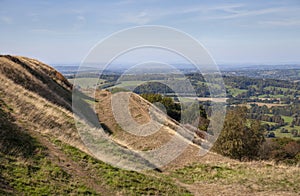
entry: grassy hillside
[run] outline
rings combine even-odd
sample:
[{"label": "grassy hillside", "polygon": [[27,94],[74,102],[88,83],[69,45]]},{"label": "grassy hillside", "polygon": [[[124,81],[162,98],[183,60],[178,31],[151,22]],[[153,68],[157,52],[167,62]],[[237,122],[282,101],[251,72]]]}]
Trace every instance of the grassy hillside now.
[{"label": "grassy hillside", "polygon": [[[159,172],[154,170],[141,172],[128,171],[111,166],[93,157],[89,151],[83,144],[76,129],[71,108],[72,85],[59,73],[52,68],[38,61],[24,57],[0,56],[0,195],[136,195],[250,195],[299,195],[299,186],[300,176],[299,167],[279,165],[267,162],[239,162],[210,152],[204,157],[197,156],[200,148],[192,144],[177,158]],[[164,133],[152,136],[156,143],[143,140],[132,140],[131,146],[136,148],[145,150],[159,146],[174,132],[170,130],[172,126],[178,126],[175,121],[170,120]],[[104,98],[103,103],[98,106],[100,121],[106,124],[108,129],[114,132],[113,136],[119,139],[125,135],[127,140],[123,142],[129,142],[130,137],[118,129],[114,120],[110,119],[111,114],[105,111],[109,101]],[[147,118],[145,111],[146,102],[135,95],[131,103],[135,111],[134,116],[139,123],[146,122]],[[83,95],[83,100],[90,102],[89,98]],[[90,107],[85,102],[87,110]]]},{"label": "grassy hillside", "polygon": [[47,66],[35,60],[22,57],[0,56],[0,78],[1,82],[0,91],[0,148],[0,166],[1,170],[0,177],[1,184],[0,189],[0,194],[18,194],[23,192],[28,195],[55,194],[92,194],[99,195],[132,194],[136,195],[145,194],[154,194],[158,195],[165,194],[180,195],[190,193],[186,189],[176,185],[165,176],[151,173],[143,174],[127,171],[112,167],[91,157],[88,150],[83,145],[76,130],[72,113],[70,112],[72,87],[62,76],[58,79],[59,73]]}]

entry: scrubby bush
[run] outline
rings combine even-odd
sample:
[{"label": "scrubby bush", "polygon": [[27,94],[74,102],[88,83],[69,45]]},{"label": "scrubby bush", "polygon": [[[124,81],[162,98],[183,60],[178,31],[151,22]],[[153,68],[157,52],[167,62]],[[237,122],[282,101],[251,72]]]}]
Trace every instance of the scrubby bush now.
[{"label": "scrubby bush", "polygon": [[264,160],[273,160],[278,163],[296,164],[300,164],[300,140],[296,141],[292,139],[288,138],[276,138],[274,139],[267,139],[263,144],[261,148],[259,153],[259,157]]}]

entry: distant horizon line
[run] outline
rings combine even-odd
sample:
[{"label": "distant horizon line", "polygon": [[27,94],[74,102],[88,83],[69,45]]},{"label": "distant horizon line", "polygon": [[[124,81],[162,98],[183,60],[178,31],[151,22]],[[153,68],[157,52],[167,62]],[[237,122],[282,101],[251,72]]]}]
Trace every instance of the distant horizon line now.
[{"label": "distant horizon line", "polygon": [[[233,63],[227,62],[229,63],[215,63],[219,66],[261,66],[259,65],[266,66],[276,66],[293,65],[299,65],[300,67],[300,62],[287,62],[269,63]],[[47,63],[51,65],[74,66],[78,66],[82,64],[78,62],[73,62],[71,63]],[[166,62],[167,64],[182,65],[194,65],[191,63],[187,64],[189,63],[171,62]],[[128,62],[120,62],[122,63],[117,63],[111,65],[130,65],[134,63]],[[89,62],[91,63],[84,63],[87,65],[98,65],[103,63]],[[103,64],[105,64],[104,62]],[[136,64],[135,62],[134,64]]]}]

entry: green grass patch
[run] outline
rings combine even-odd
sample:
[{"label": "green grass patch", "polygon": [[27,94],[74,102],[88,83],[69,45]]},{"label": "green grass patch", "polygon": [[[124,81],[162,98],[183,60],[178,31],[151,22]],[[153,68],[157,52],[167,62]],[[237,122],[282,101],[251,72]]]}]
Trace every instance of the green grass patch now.
[{"label": "green grass patch", "polygon": [[274,122],[262,121],[260,122],[263,124],[275,125],[278,124]]},{"label": "green grass patch", "polygon": [[12,187],[17,194],[34,195],[84,195],[88,194],[97,195],[95,191],[91,190],[82,183],[74,178],[69,174],[63,170],[58,166],[50,162],[46,157],[46,153],[44,148],[37,147],[34,155],[27,159],[23,159],[19,157],[4,154],[0,153],[0,160],[1,175],[9,185],[11,187]]},{"label": "green grass patch", "polygon": [[237,97],[236,96],[245,92],[247,92],[247,90],[245,89],[232,88],[231,86],[226,85],[226,88],[228,92],[228,94],[232,95],[233,97]]},{"label": "green grass patch", "polygon": [[88,170],[94,173],[102,178],[102,182],[109,186],[114,190],[123,192],[127,195],[191,195],[186,189],[174,184],[172,180],[163,174],[156,172],[152,171],[148,171],[147,174],[144,174],[132,171],[125,170],[117,168],[96,159],[73,147],[56,140],[55,144],[61,147],[64,152],[72,159],[77,162]]},{"label": "green grass patch", "polygon": [[[299,132],[300,130],[300,126],[298,126],[290,127],[290,124],[287,125],[282,127],[281,127],[275,130],[274,131],[274,132],[276,136],[277,137],[281,137],[279,138],[285,137],[290,138],[296,140],[300,140],[300,137],[293,137],[292,133],[291,135],[291,130],[294,129],[298,130]],[[289,131],[289,133],[282,133],[279,131],[283,128]]]},{"label": "green grass patch", "polygon": [[253,166],[246,164],[236,164],[232,165],[226,164],[219,164],[211,163],[209,164],[194,164],[174,171],[171,175],[176,178],[180,180],[181,182],[190,184],[195,183],[206,183],[226,185],[230,185],[234,186],[234,184],[249,187],[254,190],[259,191],[276,191],[287,191],[299,193],[300,188],[300,184],[298,183],[300,179],[300,173],[293,170],[288,170],[288,168],[280,168],[280,166],[270,166],[266,164],[258,166]]},{"label": "green grass patch", "polygon": [[284,120],[284,122],[291,123],[293,121],[293,117],[287,116],[281,116]]}]

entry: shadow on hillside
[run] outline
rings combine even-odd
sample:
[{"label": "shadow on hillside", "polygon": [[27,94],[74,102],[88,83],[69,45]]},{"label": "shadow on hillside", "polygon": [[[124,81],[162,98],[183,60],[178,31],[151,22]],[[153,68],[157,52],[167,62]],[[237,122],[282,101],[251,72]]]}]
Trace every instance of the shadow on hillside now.
[{"label": "shadow on hillside", "polygon": [[0,99],[0,153],[2,153],[8,155],[16,156],[20,156],[24,158],[30,157],[34,152],[37,144],[35,139],[33,138],[16,124],[14,119],[9,112],[5,111],[5,109],[8,109],[3,100]]},{"label": "shadow on hillside", "polygon": [[108,127],[104,125],[104,128],[101,123],[100,125],[99,119],[96,113],[86,101],[83,101],[87,99],[93,101],[95,100],[86,95],[78,90],[74,89],[73,92],[73,104],[72,106],[74,114],[79,117],[83,120],[90,126],[96,128],[103,128],[103,129],[107,134],[111,134],[112,132]]}]

